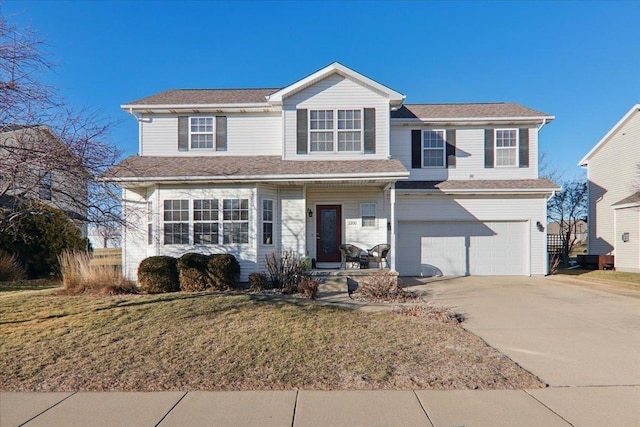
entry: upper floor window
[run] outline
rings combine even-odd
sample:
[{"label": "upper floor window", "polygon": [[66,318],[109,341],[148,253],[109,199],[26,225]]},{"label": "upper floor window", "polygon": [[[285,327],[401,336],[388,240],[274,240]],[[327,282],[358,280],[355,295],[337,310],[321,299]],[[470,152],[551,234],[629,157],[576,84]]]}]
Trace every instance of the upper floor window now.
[{"label": "upper floor window", "polygon": [[39,198],[42,200],[52,200],[52,175],[50,171],[45,173],[40,180],[39,191]]},{"label": "upper floor window", "polygon": [[214,121],[213,117],[190,117],[190,147],[193,149],[214,149]]},{"label": "upper floor window", "polygon": [[362,152],[362,110],[356,109],[344,110],[310,110],[309,115],[309,152]]},{"label": "upper floor window", "polygon": [[514,167],[518,166],[518,133],[517,129],[495,129],[495,166],[498,167],[503,166],[510,167]]},{"label": "upper floor window", "polygon": [[445,165],[446,148],[445,137],[445,130],[423,130],[423,167],[444,167]]}]

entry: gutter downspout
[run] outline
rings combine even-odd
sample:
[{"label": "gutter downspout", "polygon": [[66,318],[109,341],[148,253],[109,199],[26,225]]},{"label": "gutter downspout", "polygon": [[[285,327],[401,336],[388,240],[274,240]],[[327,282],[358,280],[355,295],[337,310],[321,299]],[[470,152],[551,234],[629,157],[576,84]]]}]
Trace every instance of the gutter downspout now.
[{"label": "gutter downspout", "polygon": [[140,113],[134,113],[132,107],[129,107],[129,109],[128,113],[133,116],[136,121],[138,122],[138,126],[139,143],[138,155],[142,155],[142,131],[143,133],[142,124],[143,120],[142,119],[139,114]]}]

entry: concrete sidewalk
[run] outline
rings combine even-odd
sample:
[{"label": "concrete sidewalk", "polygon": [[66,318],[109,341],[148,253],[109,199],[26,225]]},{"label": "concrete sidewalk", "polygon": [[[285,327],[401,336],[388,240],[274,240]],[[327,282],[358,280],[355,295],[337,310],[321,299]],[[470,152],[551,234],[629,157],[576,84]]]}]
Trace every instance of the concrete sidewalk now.
[{"label": "concrete sidewalk", "polygon": [[0,426],[62,426],[66,427],[83,426],[262,426],[304,427],[319,426],[489,426],[493,427],[510,426],[640,426],[640,415],[638,407],[640,400],[640,387],[583,387],[579,388],[552,388],[532,390],[448,391],[278,391],[210,392],[109,393],[89,392],[67,393],[0,393]]}]

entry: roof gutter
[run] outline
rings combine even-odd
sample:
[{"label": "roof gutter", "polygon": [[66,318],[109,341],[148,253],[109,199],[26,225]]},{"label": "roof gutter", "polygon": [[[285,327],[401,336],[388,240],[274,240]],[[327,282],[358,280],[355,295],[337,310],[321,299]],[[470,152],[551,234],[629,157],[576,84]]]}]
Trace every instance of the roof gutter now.
[{"label": "roof gutter", "polygon": [[523,194],[552,194],[560,188],[554,188],[521,189],[446,189],[442,190],[436,189],[431,189],[427,190],[423,189],[397,189],[397,193],[420,194],[432,195],[445,194]]},{"label": "roof gutter", "polygon": [[421,118],[391,118],[391,122],[395,124],[408,124],[413,125],[417,123],[424,122],[436,123],[443,122],[443,123],[450,122],[487,122],[510,121],[534,121],[538,122],[542,121],[545,125],[555,119],[555,116],[531,116],[519,117],[516,116],[512,117],[459,117],[437,118],[419,117]]}]

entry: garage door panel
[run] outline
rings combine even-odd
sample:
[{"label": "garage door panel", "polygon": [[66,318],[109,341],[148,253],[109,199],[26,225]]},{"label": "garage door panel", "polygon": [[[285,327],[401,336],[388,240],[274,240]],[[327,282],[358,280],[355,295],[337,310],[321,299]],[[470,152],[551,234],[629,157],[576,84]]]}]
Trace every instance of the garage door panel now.
[{"label": "garage door panel", "polygon": [[398,229],[397,268],[401,275],[421,275],[425,276],[440,275],[528,275],[526,243],[527,239],[526,222],[401,222]]}]

